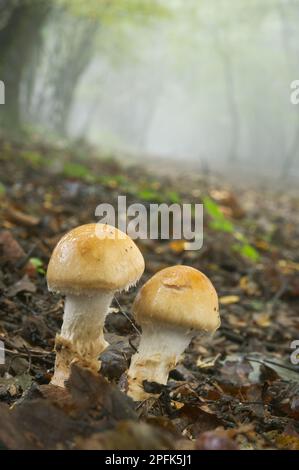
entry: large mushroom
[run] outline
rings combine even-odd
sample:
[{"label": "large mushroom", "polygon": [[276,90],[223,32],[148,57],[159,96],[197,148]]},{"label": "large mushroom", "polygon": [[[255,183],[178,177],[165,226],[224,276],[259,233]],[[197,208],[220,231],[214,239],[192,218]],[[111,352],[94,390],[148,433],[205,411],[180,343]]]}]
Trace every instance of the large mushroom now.
[{"label": "large mushroom", "polygon": [[63,322],[60,334],[56,336],[55,346],[56,350],[56,359],[54,375],[51,383],[62,387],[69,376],[70,366],[73,361],[77,361],[95,371],[100,369],[99,355],[108,345],[103,336],[103,330],[105,319],[115,292],[127,289],[131,286],[136,284],[144,270],[144,258],[135,243],[125,234],[114,227],[102,224],[87,224],[76,228],[67,233],[58,243],[54,250],[49,263],[47,272],[48,290],[66,295]]},{"label": "large mushroom", "polygon": [[133,311],[136,321],[142,326],[142,333],[138,351],[132,358],[128,374],[128,394],[137,402],[152,396],[145,391],[143,385],[144,381],[166,384],[170,370],[174,368],[193,337],[198,333],[213,333],[220,325],[220,320],[217,293],[209,279],[201,272],[191,267],[179,265],[161,270],[148,280],[138,293],[133,306]]}]

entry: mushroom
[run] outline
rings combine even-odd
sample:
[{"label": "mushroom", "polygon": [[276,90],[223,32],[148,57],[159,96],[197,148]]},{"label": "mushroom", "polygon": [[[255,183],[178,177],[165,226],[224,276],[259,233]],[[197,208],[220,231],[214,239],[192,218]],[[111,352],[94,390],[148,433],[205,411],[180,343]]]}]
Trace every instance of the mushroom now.
[{"label": "mushroom", "polygon": [[64,386],[64,382],[69,376],[71,362],[76,361],[96,372],[100,369],[100,363],[97,358],[108,345],[103,336],[103,330],[105,319],[115,292],[127,289],[131,286],[136,284],[144,270],[144,258],[135,243],[125,234],[114,227],[98,223],[79,226],[64,235],[55,247],[48,266],[47,274],[48,290],[66,295],[63,322],[60,334],[56,336],[55,344],[56,354],[55,370],[51,383],[55,385]]},{"label": "mushroom", "polygon": [[128,374],[128,394],[136,401],[140,401],[152,396],[144,390],[143,385],[144,381],[166,384],[170,370],[174,368],[193,337],[197,332],[206,333],[214,333],[220,325],[220,320],[217,293],[209,279],[201,272],[191,267],[179,265],[161,270],[148,280],[138,293],[133,305],[133,311],[136,321],[142,326],[142,333],[138,351],[132,358]]}]

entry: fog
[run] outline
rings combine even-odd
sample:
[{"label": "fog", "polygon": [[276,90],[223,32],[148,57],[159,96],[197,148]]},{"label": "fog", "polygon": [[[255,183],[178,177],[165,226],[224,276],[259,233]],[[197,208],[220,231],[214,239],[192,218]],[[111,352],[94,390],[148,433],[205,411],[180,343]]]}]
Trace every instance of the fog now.
[{"label": "fog", "polygon": [[254,1],[232,0],[194,2],[170,1],[169,14],[158,16],[145,23],[127,20],[122,23],[100,24],[90,36],[90,24],[83,18],[74,18],[70,13],[51,12],[43,29],[43,41],[41,51],[28,64],[22,94],[22,114],[27,123],[41,132],[54,137],[60,133],[72,141],[83,140],[100,148],[125,151],[139,158],[162,157],[183,162],[189,161],[215,168],[242,168],[257,174],[270,173],[277,176],[294,176],[298,173],[299,106],[290,103],[291,84],[299,75],[299,1],[275,0]]}]

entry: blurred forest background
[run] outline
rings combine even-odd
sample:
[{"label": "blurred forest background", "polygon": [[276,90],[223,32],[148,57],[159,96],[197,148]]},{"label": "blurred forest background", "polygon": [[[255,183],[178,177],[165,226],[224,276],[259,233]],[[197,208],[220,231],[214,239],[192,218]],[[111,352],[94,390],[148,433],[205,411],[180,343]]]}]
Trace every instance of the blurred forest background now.
[{"label": "blurred forest background", "polygon": [[254,177],[262,174],[277,178],[288,177],[294,181],[298,175],[299,107],[290,102],[291,82],[297,78],[299,67],[298,25],[299,5],[298,0],[221,0],[214,2],[207,0],[142,0],[105,1],[89,0],[0,0],[0,78],[6,84],[6,105],[0,108],[1,128],[16,133],[20,131],[33,132],[57,141],[58,137],[73,142],[84,141],[106,150],[126,152],[146,160],[159,157],[191,162],[199,167],[241,172]]}]

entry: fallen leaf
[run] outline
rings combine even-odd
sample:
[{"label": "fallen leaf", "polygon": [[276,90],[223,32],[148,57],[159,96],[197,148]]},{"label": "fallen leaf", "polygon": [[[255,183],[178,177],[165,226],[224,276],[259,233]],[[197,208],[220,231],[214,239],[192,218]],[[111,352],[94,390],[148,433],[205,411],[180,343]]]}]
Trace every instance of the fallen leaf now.
[{"label": "fallen leaf", "polygon": [[279,449],[288,450],[299,450],[299,434],[295,433],[291,435],[285,432],[282,433],[274,430],[274,431],[267,432],[266,435],[270,440],[274,442],[275,446]]},{"label": "fallen leaf", "polygon": [[[112,343],[109,339],[108,339],[110,346],[100,355],[101,365],[101,373],[110,380],[116,379],[118,380],[121,376],[128,368],[129,361],[131,357],[134,352],[132,348],[129,344],[127,338],[123,337],[119,337],[118,341]],[[116,337],[116,335],[109,335],[112,336]],[[110,337],[107,335],[108,338]]]},{"label": "fallen leaf", "polygon": [[13,450],[62,449],[70,447],[75,436],[91,433],[91,429],[84,423],[73,419],[62,410],[53,404],[45,400],[37,399],[38,400],[26,401],[10,410],[6,405],[0,403],[0,446]]},{"label": "fallen leaf", "polygon": [[238,446],[234,440],[229,436],[228,432],[224,430],[218,430],[206,432],[202,433],[195,441],[195,449],[198,450],[238,450]]},{"label": "fallen leaf", "polygon": [[277,264],[280,271],[285,274],[290,274],[297,271],[298,273],[299,269],[299,263],[296,263],[289,260],[285,260],[281,259],[283,260],[279,260]]},{"label": "fallen leaf", "polygon": [[0,377],[0,394],[6,393],[7,392],[9,393],[11,397],[15,396],[20,393],[25,391],[30,388],[32,382],[32,378],[28,373],[24,373],[15,377],[8,376],[10,377]]},{"label": "fallen leaf", "polygon": [[130,421],[123,421],[117,425],[116,429],[108,432],[94,434],[87,438],[80,438],[77,440],[76,449],[85,450],[171,450],[176,448],[175,444],[175,440],[171,434],[166,432],[164,428],[160,428],[144,423],[138,423]]},{"label": "fallen leaf", "polygon": [[242,219],[245,215],[245,211],[241,206],[235,194],[230,191],[226,190],[212,190],[210,194],[214,200],[221,204],[220,210],[226,215],[238,219]]},{"label": "fallen leaf", "polygon": [[237,303],[240,301],[240,297],[236,295],[229,295],[227,296],[223,296],[219,298],[219,300],[220,304],[225,305],[227,305]]},{"label": "fallen leaf", "polygon": [[22,292],[26,292],[35,293],[37,289],[35,285],[31,282],[27,274],[22,278],[22,279],[17,282],[7,290],[7,296],[9,297],[13,297],[17,295],[18,293]]},{"label": "fallen leaf", "polygon": [[250,296],[257,295],[260,293],[259,289],[257,284],[247,276],[243,276],[242,278],[241,276],[240,282],[239,284],[241,289],[247,294]]},{"label": "fallen leaf", "polygon": [[29,227],[36,226],[40,223],[40,219],[34,216],[27,214],[24,213],[17,209],[10,207],[6,209],[6,217],[12,222],[21,225]]},{"label": "fallen leaf", "polygon": [[242,386],[243,385],[250,384],[249,374],[253,371],[253,368],[249,362],[243,359],[238,361],[232,360],[225,360],[220,370],[221,374],[221,379],[229,384]]},{"label": "fallen leaf", "polygon": [[[223,424],[221,420],[205,405],[201,407],[197,406],[189,405],[185,405],[175,413],[174,423],[180,432],[186,431],[184,433],[192,438],[198,437],[201,432],[212,430],[219,426]],[[205,406],[205,410],[201,409]]]},{"label": "fallen leaf", "polygon": [[263,328],[265,328],[271,325],[272,321],[271,318],[270,313],[265,312],[263,313],[255,313],[253,316],[254,322],[259,326]]},{"label": "fallen leaf", "polygon": [[174,240],[169,243],[169,246],[172,252],[173,251],[175,253],[181,253],[186,250],[186,241],[182,240]]},{"label": "fallen leaf", "polygon": [[20,245],[14,238],[10,231],[6,230],[0,232],[0,250],[2,253],[2,260],[14,263],[21,259],[25,257],[25,253],[23,249]]},{"label": "fallen leaf", "polygon": [[85,413],[90,409],[94,409],[98,408],[100,415],[108,417],[110,422],[115,422],[120,420],[133,419],[137,419],[134,409],[134,403],[129,397],[124,394],[115,386],[109,383],[103,376],[94,374],[89,370],[73,364],[71,370],[71,374],[67,383],[67,387],[78,410]]},{"label": "fallen leaf", "polygon": [[219,352],[215,357],[202,359],[201,357],[198,358],[196,362],[196,366],[200,368],[209,368],[214,366],[217,360],[221,355]]}]

